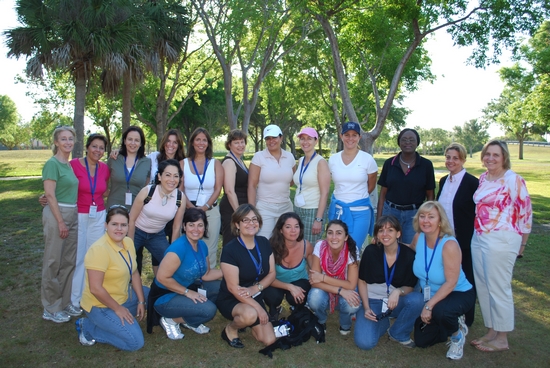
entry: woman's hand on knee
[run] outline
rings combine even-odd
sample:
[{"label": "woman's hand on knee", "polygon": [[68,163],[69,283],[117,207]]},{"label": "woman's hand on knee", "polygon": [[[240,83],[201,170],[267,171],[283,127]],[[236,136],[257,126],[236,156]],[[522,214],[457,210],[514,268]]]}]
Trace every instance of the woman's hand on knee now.
[{"label": "woman's hand on knee", "polygon": [[304,291],[301,287],[297,286],[291,284],[290,289],[291,290],[289,290],[292,296],[297,303],[302,303],[305,299],[305,289]]},{"label": "woman's hand on knee", "polygon": [[365,318],[374,322],[378,322],[377,318],[376,320],[376,315],[371,309],[367,307],[365,310],[364,316]]},{"label": "woman's hand on knee", "polygon": [[124,307],[120,306],[114,311],[116,314],[120,319],[123,326],[125,321],[129,323],[129,324],[133,324],[134,322],[134,318],[128,309]]},{"label": "woman's hand on knee", "polygon": [[349,305],[353,307],[359,307],[361,302],[361,301],[360,297],[358,293],[352,290],[342,289],[340,293],[340,296],[344,298]]},{"label": "woman's hand on knee", "polygon": [[263,308],[259,306],[260,307],[256,308],[257,316],[259,320],[261,325],[265,325],[266,324],[269,322],[269,317],[267,313]]}]

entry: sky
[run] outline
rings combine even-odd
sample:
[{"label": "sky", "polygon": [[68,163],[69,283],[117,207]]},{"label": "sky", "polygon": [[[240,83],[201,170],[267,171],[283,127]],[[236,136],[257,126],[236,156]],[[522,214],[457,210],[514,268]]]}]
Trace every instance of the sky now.
[{"label": "sky", "polygon": [[[448,130],[457,125],[462,125],[471,119],[481,117],[483,108],[494,98],[498,97],[503,88],[503,84],[498,77],[497,71],[500,67],[512,64],[508,59],[503,61],[500,65],[493,65],[485,69],[480,69],[466,65],[466,60],[471,53],[471,49],[453,46],[453,42],[450,36],[444,31],[439,31],[434,38],[428,40],[426,46],[429,51],[432,62],[432,72],[437,78],[434,83],[420,83],[418,90],[408,95],[403,105],[413,111],[408,117],[406,127],[412,127],[419,126],[426,129],[438,127]],[[24,74],[25,60],[8,59],[5,38],[1,35],[0,58],[0,94],[9,96],[16,103],[18,110],[24,121],[29,121],[38,109],[30,98],[26,97],[26,86],[22,84],[15,84],[14,79],[17,74]],[[0,32],[18,26],[14,9],[15,5],[15,0],[0,0]],[[492,137],[501,135],[502,131],[497,126],[489,128],[489,132]]]}]

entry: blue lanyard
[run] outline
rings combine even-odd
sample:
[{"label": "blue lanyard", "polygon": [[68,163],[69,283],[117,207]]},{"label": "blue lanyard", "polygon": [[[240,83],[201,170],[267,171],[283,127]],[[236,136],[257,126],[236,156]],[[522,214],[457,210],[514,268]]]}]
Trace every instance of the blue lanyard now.
[{"label": "blue lanyard", "polygon": [[200,185],[199,189],[202,191],[203,189],[203,184],[205,180],[206,173],[209,161],[207,158],[205,161],[202,178],[201,177],[199,174],[196,166],[194,160],[191,161],[193,166]]},{"label": "blue lanyard", "polygon": [[[199,269],[200,274],[199,279],[201,286],[203,283],[202,277],[206,272],[207,271],[204,272],[203,273],[201,259],[204,263],[204,260],[207,259],[203,256],[201,248],[199,243],[197,243],[197,251],[196,253],[191,247],[194,258],[197,262]],[[198,259],[196,254],[197,252],[200,256],[200,259],[199,257]]]},{"label": "blue lanyard", "polygon": [[304,175],[308,168],[311,162],[314,158],[316,156],[316,152],[314,152],[314,153],[306,166],[304,168],[304,164],[306,159],[305,155],[302,161],[302,163],[299,175],[300,193],[302,189],[303,174]]},{"label": "blue lanyard", "polygon": [[127,251],[128,257],[130,262],[128,264],[128,262],[124,256],[123,256],[121,251],[119,251],[119,253],[122,258],[126,264],[128,268],[130,277],[129,285],[130,284],[132,283],[132,270],[133,266],[132,259],[129,253],[129,251]]},{"label": "blue lanyard", "polygon": [[95,172],[93,184],[92,185],[92,180],[89,168],[88,162],[86,156],[84,159],[87,171],[90,187],[92,199],[92,205],[96,205],[94,198],[94,195],[97,183],[98,172],[99,162],[96,163],[96,167]]},{"label": "blue lanyard", "polygon": [[257,275],[256,280],[258,282],[258,278],[262,272],[262,257],[256,238],[254,238],[255,246],[259,261],[256,260],[252,253],[246,246],[243,241],[241,237],[239,235],[238,239],[241,245],[248,251],[249,255],[253,262],[255,266]]},{"label": "blue lanyard", "polygon": [[242,161],[237,158],[233,153],[232,151],[229,151],[231,155],[239,166],[248,174],[248,170]]},{"label": "blue lanyard", "polygon": [[137,157],[135,160],[132,168],[130,172],[129,173],[126,164],[126,156],[124,156],[124,165],[125,173],[127,188],[128,192],[130,192],[129,183],[130,181],[138,160]]},{"label": "blue lanyard", "polygon": [[429,279],[428,274],[432,264],[438,243],[440,239],[439,236],[438,236],[436,241],[434,247],[429,264],[428,265],[427,258],[427,248],[428,250],[426,238],[424,235],[424,248],[425,253],[424,255],[425,261],[426,281],[426,285],[430,284],[429,283]]},{"label": "blue lanyard", "polygon": [[384,268],[385,280],[387,288],[387,295],[389,296],[390,293],[389,288],[393,279],[396,267],[397,260],[399,255],[400,249],[399,244],[398,246],[395,262],[394,263],[392,271],[391,271],[389,279],[388,278],[388,265],[386,257],[386,253],[384,251],[384,263],[385,267]]}]

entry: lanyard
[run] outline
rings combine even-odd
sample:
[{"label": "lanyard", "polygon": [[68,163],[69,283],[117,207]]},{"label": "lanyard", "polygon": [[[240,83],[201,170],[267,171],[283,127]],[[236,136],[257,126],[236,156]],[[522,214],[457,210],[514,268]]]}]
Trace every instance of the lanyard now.
[{"label": "lanyard", "polygon": [[209,161],[210,160],[206,159],[203,171],[202,178],[201,177],[199,174],[196,166],[194,160],[192,160],[192,164],[194,168],[196,175],[199,181],[200,186],[199,189],[201,192],[203,189],[203,184],[205,180],[206,173]]},{"label": "lanyard", "polygon": [[255,246],[258,257],[259,263],[253,255],[251,251],[247,248],[243,241],[241,237],[239,235],[238,239],[242,246],[248,251],[249,255],[253,262],[255,266],[257,275],[256,280],[257,282],[259,276],[262,272],[262,257],[256,238],[254,238]]},{"label": "lanyard", "polygon": [[433,252],[429,263],[427,261],[427,248],[428,250],[427,244],[426,237],[424,237],[424,248],[425,253],[424,255],[425,261],[426,281],[426,285],[430,284],[429,283],[429,279],[428,274],[432,264],[438,243],[440,239],[439,236],[438,236],[434,246]]},{"label": "lanyard", "polygon": [[138,159],[135,159],[133,166],[130,172],[129,173],[126,164],[126,156],[124,156],[124,165],[127,188],[127,191],[130,192],[129,183],[131,179],[133,173],[137,163]]},{"label": "lanyard", "polygon": [[389,279],[388,278],[388,265],[386,257],[386,253],[384,251],[384,262],[385,266],[384,268],[385,280],[387,288],[387,292],[388,298],[390,293],[389,288],[393,279],[399,254],[400,250],[400,247],[398,246],[396,257],[392,271],[391,271]]},{"label": "lanyard", "polygon": [[231,155],[239,166],[248,174],[248,170],[242,161],[237,158],[233,153],[232,151],[229,151]]},{"label": "lanyard", "polygon": [[129,285],[130,284],[132,283],[132,270],[133,266],[132,259],[129,253],[129,251],[127,251],[128,257],[130,262],[128,264],[128,262],[124,256],[123,256],[121,251],[119,251],[119,253],[122,258],[126,264],[128,268],[130,277]]},{"label": "lanyard", "polygon": [[97,183],[98,172],[99,162],[96,163],[96,167],[95,172],[93,184],[92,185],[92,180],[89,168],[88,162],[86,156],[84,159],[87,171],[90,187],[92,199],[92,205],[95,205],[94,195]]},{"label": "lanyard", "polygon": [[[203,272],[202,269],[202,264],[201,259],[204,263],[205,258],[202,253],[202,251],[198,242],[197,245],[197,252],[196,252],[191,248],[192,250],[192,252],[198,265],[200,274],[199,279],[201,286],[203,282],[202,277],[206,272]],[[196,254],[197,253],[199,254],[200,258],[199,257],[198,259]]]},{"label": "lanyard", "polygon": [[302,163],[299,175],[300,193],[302,189],[302,185],[303,177],[309,166],[311,162],[314,158],[316,156],[316,152],[315,151],[308,163],[304,168],[304,165],[306,158],[304,155],[304,160],[303,158]]}]

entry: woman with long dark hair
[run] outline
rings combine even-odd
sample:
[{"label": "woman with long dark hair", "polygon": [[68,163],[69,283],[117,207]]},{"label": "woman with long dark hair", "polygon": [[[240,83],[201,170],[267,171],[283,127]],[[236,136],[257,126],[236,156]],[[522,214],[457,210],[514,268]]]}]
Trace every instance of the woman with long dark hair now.
[{"label": "woman with long dark hair", "polygon": [[313,248],[310,242],[304,238],[305,227],[297,213],[289,212],[281,215],[276,224],[270,239],[270,243],[274,256],[276,273],[276,277],[271,286],[264,291],[264,301],[269,308],[270,318],[274,321],[278,320],[279,309],[285,296],[289,305],[294,306],[305,304],[310,288],[308,270],[311,265]]},{"label": "woman with long dark hair", "polygon": [[349,233],[348,227],[342,220],[330,220],[327,226],[326,239],[318,242],[315,246],[313,253],[313,260],[309,280],[312,287],[308,294],[308,304],[318,318],[321,324],[326,325],[327,316],[327,309],[332,313],[339,309],[340,330],[341,335],[348,335],[351,331],[352,317],[359,309],[361,302],[359,294],[355,291],[358,280],[358,262],[359,258],[358,247]]}]

